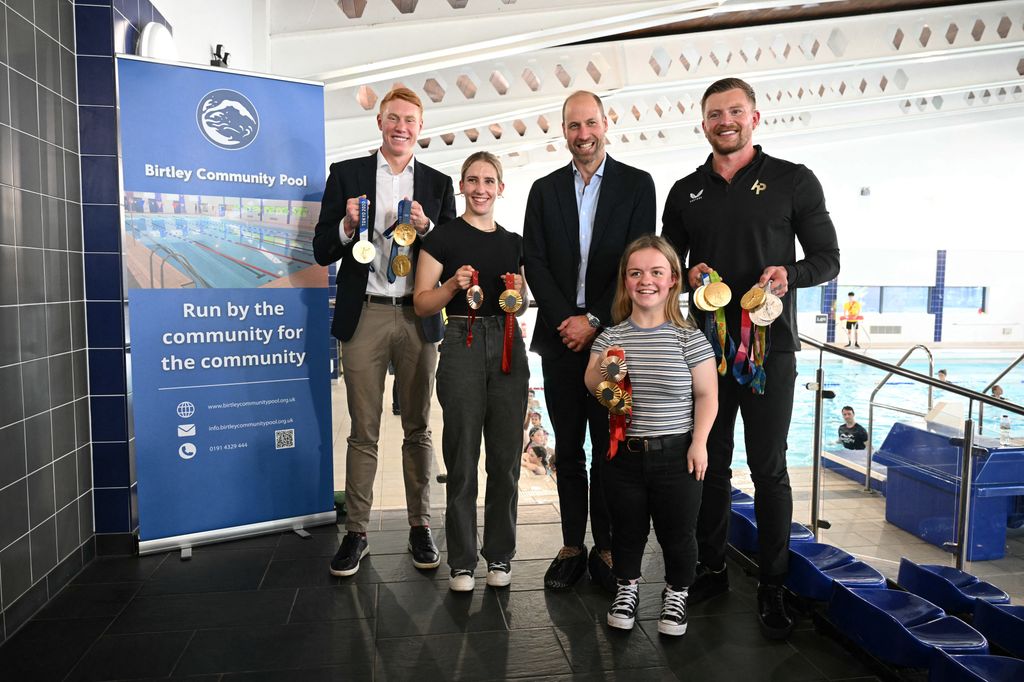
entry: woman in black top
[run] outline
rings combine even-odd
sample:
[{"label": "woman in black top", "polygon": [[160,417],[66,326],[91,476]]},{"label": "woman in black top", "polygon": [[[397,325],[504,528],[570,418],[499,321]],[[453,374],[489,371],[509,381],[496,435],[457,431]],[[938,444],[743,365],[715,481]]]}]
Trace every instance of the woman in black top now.
[{"label": "woman in black top", "polygon": [[[466,211],[457,219],[437,227],[424,239],[417,264],[414,297],[415,313],[425,317],[446,308],[448,319],[437,371],[437,395],[443,411],[442,451],[447,471],[447,504],[446,531],[451,590],[472,591],[477,560],[477,469],[482,434],[485,447],[487,480],[482,555],[488,563],[487,584],[498,587],[511,583],[510,562],[514,556],[522,432],[525,417],[529,374],[525,346],[515,315],[526,310],[526,284],[522,271],[522,237],[499,226],[493,218],[494,202],[503,189],[500,161],[488,152],[477,152],[464,161],[459,189],[466,199]],[[471,308],[466,294],[476,294],[475,308]],[[516,312],[514,292],[518,292],[522,303]]]}]

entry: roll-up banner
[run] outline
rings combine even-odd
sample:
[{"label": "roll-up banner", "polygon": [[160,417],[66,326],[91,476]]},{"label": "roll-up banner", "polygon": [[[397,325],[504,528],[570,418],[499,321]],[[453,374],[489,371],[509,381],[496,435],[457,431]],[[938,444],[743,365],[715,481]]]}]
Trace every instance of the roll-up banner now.
[{"label": "roll-up banner", "polygon": [[124,283],[129,304],[129,375],[134,424],[141,554],[334,521],[333,501],[327,272],[314,262],[311,244],[324,182],[324,105],[322,84],[121,56],[116,60],[122,191]]}]

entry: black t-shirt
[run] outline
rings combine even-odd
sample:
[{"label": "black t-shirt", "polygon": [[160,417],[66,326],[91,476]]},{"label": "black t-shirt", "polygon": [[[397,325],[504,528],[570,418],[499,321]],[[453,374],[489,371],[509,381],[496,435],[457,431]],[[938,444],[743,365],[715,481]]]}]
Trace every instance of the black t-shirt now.
[{"label": "black t-shirt", "polygon": [[[474,227],[460,217],[452,221],[434,228],[422,241],[422,248],[443,265],[440,282],[445,282],[454,275],[461,266],[470,265],[479,271],[479,283],[484,293],[483,304],[476,314],[480,316],[505,315],[498,305],[499,296],[506,287],[502,276],[506,273],[519,274],[523,256],[521,236],[506,230],[498,224],[494,232],[484,232]],[[460,290],[446,306],[447,315],[468,315],[469,310],[464,291]]]},{"label": "black t-shirt", "polygon": [[844,424],[840,425],[838,429],[839,442],[843,445],[845,449],[858,450],[865,449],[868,436],[867,431],[860,425],[855,423],[852,427],[848,427]]}]

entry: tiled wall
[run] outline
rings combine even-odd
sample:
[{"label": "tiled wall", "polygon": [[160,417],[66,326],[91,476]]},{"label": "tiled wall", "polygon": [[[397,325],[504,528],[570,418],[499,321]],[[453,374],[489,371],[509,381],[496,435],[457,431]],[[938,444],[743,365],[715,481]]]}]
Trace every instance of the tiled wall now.
[{"label": "tiled wall", "polygon": [[92,559],[93,515],[84,295],[74,21],[74,8],[69,0],[6,0],[0,3],[0,606],[3,622],[1,643]]},{"label": "tiled wall", "polygon": [[147,0],[79,0],[75,6],[80,107],[83,220],[91,400],[96,541],[98,554],[131,552],[132,534],[138,527],[130,385],[127,376],[131,365],[126,366],[126,308],[123,298],[114,73],[114,53],[134,53],[141,28],[151,21],[166,22]]}]

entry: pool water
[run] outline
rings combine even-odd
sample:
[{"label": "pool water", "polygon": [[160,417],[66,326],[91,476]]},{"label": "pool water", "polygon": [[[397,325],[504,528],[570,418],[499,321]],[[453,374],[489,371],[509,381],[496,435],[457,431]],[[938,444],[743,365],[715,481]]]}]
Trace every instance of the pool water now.
[{"label": "pool water", "polygon": [[[837,429],[842,424],[841,409],[845,404],[853,407],[859,424],[868,429],[868,404],[872,392],[885,373],[845,359],[831,358],[826,355],[823,366],[826,388],[835,392],[836,398],[824,402],[823,449],[842,449],[837,443]],[[792,467],[811,466],[813,445],[814,393],[803,386],[814,381],[818,362],[818,351],[798,352],[797,376],[792,423],[789,432],[787,462]],[[980,391],[1019,355],[1012,352],[951,350],[935,352],[935,371],[946,368],[949,381],[962,387]],[[875,401],[927,413],[927,387],[894,375],[879,393]],[[549,447],[555,444],[543,396],[543,382],[540,357],[530,352],[531,387],[535,388],[543,423],[549,434]],[[881,445],[892,424],[898,421],[915,420],[913,416],[876,408],[873,441],[875,450]],[[1024,403],[1024,364],[1016,368],[1000,381],[1006,399],[1019,404]],[[984,417],[984,435],[998,437],[998,422],[1003,413],[987,405]],[[737,418],[735,466],[746,466],[742,420]],[[904,368],[928,374],[927,359],[922,355],[906,361]],[[871,357],[890,363],[897,363],[903,351],[877,351],[870,353]],[[1024,418],[1011,415],[1011,433],[1015,438],[1024,435]],[[935,390],[932,401],[963,402],[966,412],[966,401],[958,396]],[[589,457],[589,439],[586,448]]]}]

